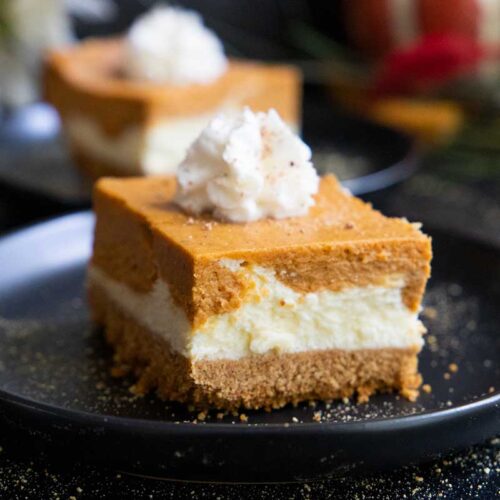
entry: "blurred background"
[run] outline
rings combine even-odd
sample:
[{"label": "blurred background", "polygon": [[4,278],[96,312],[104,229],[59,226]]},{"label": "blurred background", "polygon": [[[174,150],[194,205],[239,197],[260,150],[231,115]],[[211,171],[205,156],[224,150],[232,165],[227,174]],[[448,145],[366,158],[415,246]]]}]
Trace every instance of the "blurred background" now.
[{"label": "blurred background", "polygon": [[[450,266],[474,268],[478,260],[468,244],[456,260],[453,249],[464,240],[450,238],[456,234],[491,245],[500,246],[500,0],[193,0],[168,3],[199,11],[207,25],[217,33],[230,57],[289,63],[299,66],[303,73],[302,134],[314,153],[313,162],[320,172],[334,172],[353,191],[387,214],[423,222],[425,231],[437,235],[441,241],[450,242]],[[72,164],[56,113],[40,99],[41,64],[46,51],[88,38],[123,34],[137,16],[161,2],[149,0],[0,0],[0,235],[27,224],[90,207],[89,186],[82,182]],[[447,498],[464,498],[484,485],[483,498],[492,498],[498,487],[486,457],[498,457],[498,439],[446,472],[443,489]],[[50,487],[62,488],[53,475],[47,476],[47,460],[33,464],[30,447],[20,446],[15,433],[9,450],[7,436],[0,436],[5,450],[28,451],[26,476],[34,489],[49,481]],[[4,451],[1,456],[2,485],[10,483],[24,489],[24,470]],[[71,489],[106,484],[103,473],[81,469],[65,478]],[[423,472],[397,472],[395,478],[412,495],[423,486]],[[373,478],[371,491],[364,482],[359,482],[359,494],[388,490],[386,498],[403,497],[391,490],[391,483]],[[440,469],[430,465],[425,476],[430,498],[437,497]],[[335,492],[349,495],[342,481]],[[116,482],[107,481],[115,496]],[[186,484],[191,499],[193,486]]]},{"label": "blurred background", "polygon": [[[303,134],[315,152],[315,163],[320,171],[334,171],[356,194],[361,194],[386,211],[487,240],[500,242],[500,0],[334,0],[327,2],[308,0],[195,0],[169,3],[196,10],[223,41],[227,54],[232,57],[287,62],[298,65],[304,73]],[[3,201],[0,217],[4,227],[88,205],[88,198],[72,175],[58,133],[57,115],[38,105],[40,64],[46,50],[93,36],[107,36],[123,33],[139,14],[162,2],[143,0],[2,0],[0,7],[0,96],[1,110],[0,153],[0,184]]]}]

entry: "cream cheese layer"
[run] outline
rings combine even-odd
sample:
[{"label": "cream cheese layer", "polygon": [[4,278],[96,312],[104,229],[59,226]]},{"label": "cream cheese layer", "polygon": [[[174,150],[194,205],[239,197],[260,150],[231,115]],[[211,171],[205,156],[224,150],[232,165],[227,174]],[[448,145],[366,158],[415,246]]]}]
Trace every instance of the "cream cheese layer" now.
[{"label": "cream cheese layer", "polygon": [[238,274],[240,278],[253,284],[251,291],[246,293],[238,309],[209,317],[207,321],[197,328],[193,328],[182,309],[174,303],[167,284],[160,278],[148,294],[136,292],[126,285],[111,278],[98,267],[90,267],[88,275],[89,284],[100,288],[123,312],[153,333],[167,340],[173,350],[193,359],[239,359],[246,356],[271,352],[288,353],[330,349],[346,350],[421,347],[423,343],[422,336],[424,329],[417,316],[406,307],[402,299],[404,280],[400,277],[389,277],[384,285],[348,288],[338,291],[322,290],[310,293],[300,293],[287,286],[275,277],[274,271],[258,266],[240,266],[240,262],[235,260],[224,260],[219,263]]},{"label": "cream cheese layer", "polygon": [[145,128],[138,125],[129,127],[115,136],[108,136],[96,121],[83,116],[74,116],[66,119],[66,131],[71,142],[92,158],[108,163],[125,174],[138,174],[151,175],[174,174],[178,165],[183,159],[189,146],[209,121],[213,114],[207,113],[189,117],[163,120],[152,126]]},{"label": "cream cheese layer", "polygon": [[[99,161],[105,162],[127,175],[172,175],[176,173],[178,166],[185,157],[188,148],[219,110],[217,109],[212,112],[204,113],[188,117],[164,119],[148,127],[130,126],[115,136],[111,136],[105,133],[98,122],[88,117],[74,115],[66,119],[65,123],[66,133],[70,141],[87,155]],[[298,128],[297,124],[288,124],[295,132]],[[232,108],[224,107],[224,112],[234,112]]]}]

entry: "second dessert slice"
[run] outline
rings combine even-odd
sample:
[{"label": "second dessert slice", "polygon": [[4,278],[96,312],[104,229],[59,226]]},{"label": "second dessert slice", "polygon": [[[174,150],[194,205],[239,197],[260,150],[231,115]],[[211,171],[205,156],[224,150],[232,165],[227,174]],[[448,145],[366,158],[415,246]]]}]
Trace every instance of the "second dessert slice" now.
[{"label": "second dessert slice", "polygon": [[135,389],[141,393],[155,388],[163,398],[221,407],[277,407],[292,401],[345,397],[357,393],[364,399],[377,390],[397,390],[411,397],[420,382],[416,357],[421,348],[423,328],[417,317],[430,268],[431,240],[406,220],[386,217],[343,190],[335,178],[327,176],[318,183],[309,161],[310,152],[273,113],[255,116],[249,112],[237,121],[217,118],[192,147],[180,171],[179,178],[105,179],[97,184],[94,201],[97,220],[93,258],[89,273],[91,306],[96,321],[105,327],[107,338],[115,350],[115,360],[120,369],[134,372],[138,379]]},{"label": "second dessert slice", "polygon": [[275,107],[287,122],[296,129],[300,129],[300,104],[301,80],[299,72],[293,67],[232,59],[226,60],[221,42],[205,27],[197,13],[171,7],[157,7],[140,17],[125,36],[117,39],[101,38],[91,39],[53,53],[47,58],[44,83],[45,98],[58,110],[73,157],[78,167],[89,177],[175,174],[175,169],[185,156],[186,150],[214,115],[221,112],[237,113],[247,105],[259,110]]}]

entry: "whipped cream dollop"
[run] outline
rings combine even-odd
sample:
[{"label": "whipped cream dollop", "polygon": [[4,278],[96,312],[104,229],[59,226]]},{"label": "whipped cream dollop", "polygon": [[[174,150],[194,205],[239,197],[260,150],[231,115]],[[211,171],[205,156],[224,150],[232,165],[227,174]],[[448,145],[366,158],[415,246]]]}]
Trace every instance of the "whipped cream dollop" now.
[{"label": "whipped cream dollop", "polygon": [[159,83],[168,83],[176,85],[201,84],[210,84],[224,73],[227,67],[227,62],[221,42],[213,32],[204,26],[201,16],[195,12],[173,7],[156,7],[137,19],[131,27],[126,37],[126,72],[131,78]]},{"label": "whipped cream dollop", "polygon": [[176,201],[186,212],[196,215],[206,211],[218,218],[236,222],[247,222],[269,217],[278,219],[305,215],[314,203],[313,195],[318,191],[319,178],[311,162],[311,150],[287,125],[274,110],[256,113],[247,108],[235,114],[216,116],[208,125],[188,150],[185,160],[179,165],[177,174],[178,186]]}]

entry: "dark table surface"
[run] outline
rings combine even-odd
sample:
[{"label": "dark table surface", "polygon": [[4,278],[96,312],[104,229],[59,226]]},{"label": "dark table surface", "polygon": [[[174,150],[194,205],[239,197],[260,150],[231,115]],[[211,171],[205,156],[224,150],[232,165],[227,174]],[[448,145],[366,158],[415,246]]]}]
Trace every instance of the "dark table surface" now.
[{"label": "dark table surface", "polygon": [[[500,498],[500,438],[493,438],[468,450],[462,450],[431,463],[360,477],[344,477],[329,481],[303,484],[259,485],[240,485],[185,483],[133,476],[95,464],[69,462],[65,456],[49,456],[41,445],[0,428],[0,498],[229,498],[431,498]],[[436,158],[427,162],[414,177],[403,184],[367,197],[375,206],[392,215],[403,215],[413,220],[419,220],[429,227],[443,228],[500,246],[500,170],[487,177],[478,178],[463,172],[459,175],[443,162]],[[0,234],[30,223],[68,212],[67,208],[0,185]]]}]

